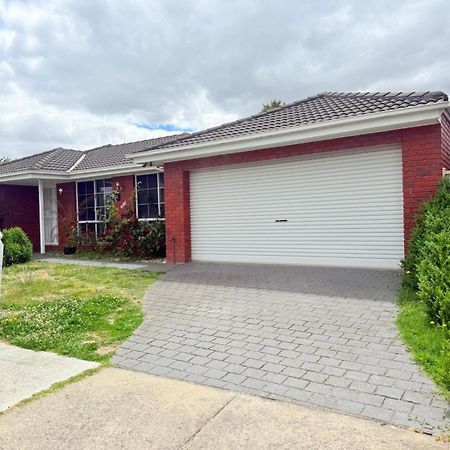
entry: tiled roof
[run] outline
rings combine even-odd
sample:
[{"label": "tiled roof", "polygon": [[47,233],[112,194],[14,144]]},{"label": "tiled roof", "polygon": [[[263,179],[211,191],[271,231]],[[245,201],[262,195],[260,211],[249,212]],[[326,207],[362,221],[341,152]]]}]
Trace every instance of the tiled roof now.
[{"label": "tiled roof", "polygon": [[[35,171],[67,173],[74,166],[73,172],[81,170],[94,170],[99,168],[120,166],[126,164],[133,164],[132,160],[126,158],[126,154],[134,153],[150,146],[160,145],[180,137],[180,135],[173,135],[134,142],[115,145],[108,145],[84,151],[61,148],[51,150],[37,154],[14,160],[4,164],[0,164],[0,175],[6,175],[28,171]],[[79,161],[79,165],[73,166]]]},{"label": "tiled roof", "polygon": [[81,170],[87,170],[105,167],[115,166],[133,163],[133,161],[126,157],[127,154],[134,153],[142,150],[151,146],[159,146],[185,135],[188,133],[184,133],[181,135],[173,135],[129,143],[114,145],[111,144],[88,150],[84,152],[85,156],[78,165],[74,168],[74,172]]},{"label": "tiled roof", "polygon": [[180,137],[168,143],[147,148],[144,150],[150,150],[158,148],[170,148],[207,143],[248,135],[289,128],[380,112],[390,111],[441,102],[449,100],[444,92],[361,92],[355,93],[325,92],[320,94],[276,108],[267,112],[257,114],[229,123]]},{"label": "tiled roof", "polygon": [[80,157],[80,151],[62,148],[58,148],[49,151],[14,160],[4,164],[0,164],[0,175],[5,174],[10,174],[19,172],[36,170],[52,172],[64,172],[70,169]]}]

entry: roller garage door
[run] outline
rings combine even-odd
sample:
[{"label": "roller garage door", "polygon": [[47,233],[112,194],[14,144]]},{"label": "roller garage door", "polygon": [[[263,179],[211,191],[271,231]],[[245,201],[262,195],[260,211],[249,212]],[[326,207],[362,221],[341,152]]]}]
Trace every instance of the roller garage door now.
[{"label": "roller garage door", "polygon": [[198,170],[191,173],[191,215],[192,259],[197,261],[272,263],[387,268],[397,268],[403,253],[403,209],[401,148],[396,147],[338,152],[241,165]]}]

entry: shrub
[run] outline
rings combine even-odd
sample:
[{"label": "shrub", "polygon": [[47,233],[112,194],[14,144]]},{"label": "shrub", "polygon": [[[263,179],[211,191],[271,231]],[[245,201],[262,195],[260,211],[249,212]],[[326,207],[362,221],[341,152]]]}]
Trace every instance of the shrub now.
[{"label": "shrub", "polygon": [[142,230],[141,236],[139,238],[139,245],[141,253],[145,255],[161,257],[165,256],[166,247],[165,222],[158,220],[157,221],[144,223]]},{"label": "shrub", "polygon": [[410,252],[404,263],[404,267],[406,271],[405,284],[417,290],[418,297],[424,302],[430,320],[446,327],[450,320],[450,179],[444,178],[441,183],[437,194],[430,200],[423,205],[417,219],[417,223],[410,242]]},{"label": "shrub", "polygon": [[418,296],[425,304],[430,318],[440,324],[445,324],[450,323],[450,230],[434,233],[429,233],[424,241],[421,251],[422,255],[417,267],[418,289]]},{"label": "shrub", "polygon": [[434,236],[442,231],[450,229],[450,177],[445,177],[441,182],[437,193],[433,198],[422,205],[421,209],[416,218],[416,225],[412,233],[409,245],[409,251],[408,255],[403,262],[403,267],[405,270],[405,285],[414,289],[418,289],[418,269],[420,262],[425,254],[423,250],[425,241]]},{"label": "shrub", "polygon": [[141,258],[152,257],[165,257],[165,222],[161,220],[149,221],[141,221],[136,218],[134,210],[134,206],[135,202],[133,198],[128,201],[122,202],[120,207],[113,198],[109,203],[102,221],[104,225],[104,231],[97,239],[88,233],[80,235],[78,241],[78,245],[81,249],[92,250],[102,253],[111,253],[125,257],[137,257]]},{"label": "shrub", "polygon": [[24,263],[30,260],[32,255],[32,245],[30,240],[23,230],[17,226],[3,231],[3,242],[4,246],[3,263],[4,266],[9,266],[15,264]]}]

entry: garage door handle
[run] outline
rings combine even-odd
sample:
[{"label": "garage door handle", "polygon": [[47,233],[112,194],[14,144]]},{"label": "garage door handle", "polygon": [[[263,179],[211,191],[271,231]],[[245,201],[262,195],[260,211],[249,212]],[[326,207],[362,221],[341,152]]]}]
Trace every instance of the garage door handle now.
[{"label": "garage door handle", "polygon": [[288,219],[275,219],[275,222],[278,223],[284,222],[288,222]]}]

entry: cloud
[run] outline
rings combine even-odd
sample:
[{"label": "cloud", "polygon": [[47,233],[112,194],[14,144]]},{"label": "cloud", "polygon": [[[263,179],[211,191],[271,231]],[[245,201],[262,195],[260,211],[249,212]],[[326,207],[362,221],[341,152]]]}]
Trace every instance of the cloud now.
[{"label": "cloud", "polygon": [[447,23],[450,5],[446,0],[427,0],[362,2],[355,0],[336,2],[331,0],[305,1],[286,0],[280,3],[267,0],[188,0],[181,2],[173,0],[57,0],[10,1],[0,0],[0,153],[14,157],[58,146],[78,148],[142,139],[186,129],[197,130],[258,112],[263,104],[275,97],[287,102],[326,90],[450,90],[450,58],[446,58],[450,33]]}]

